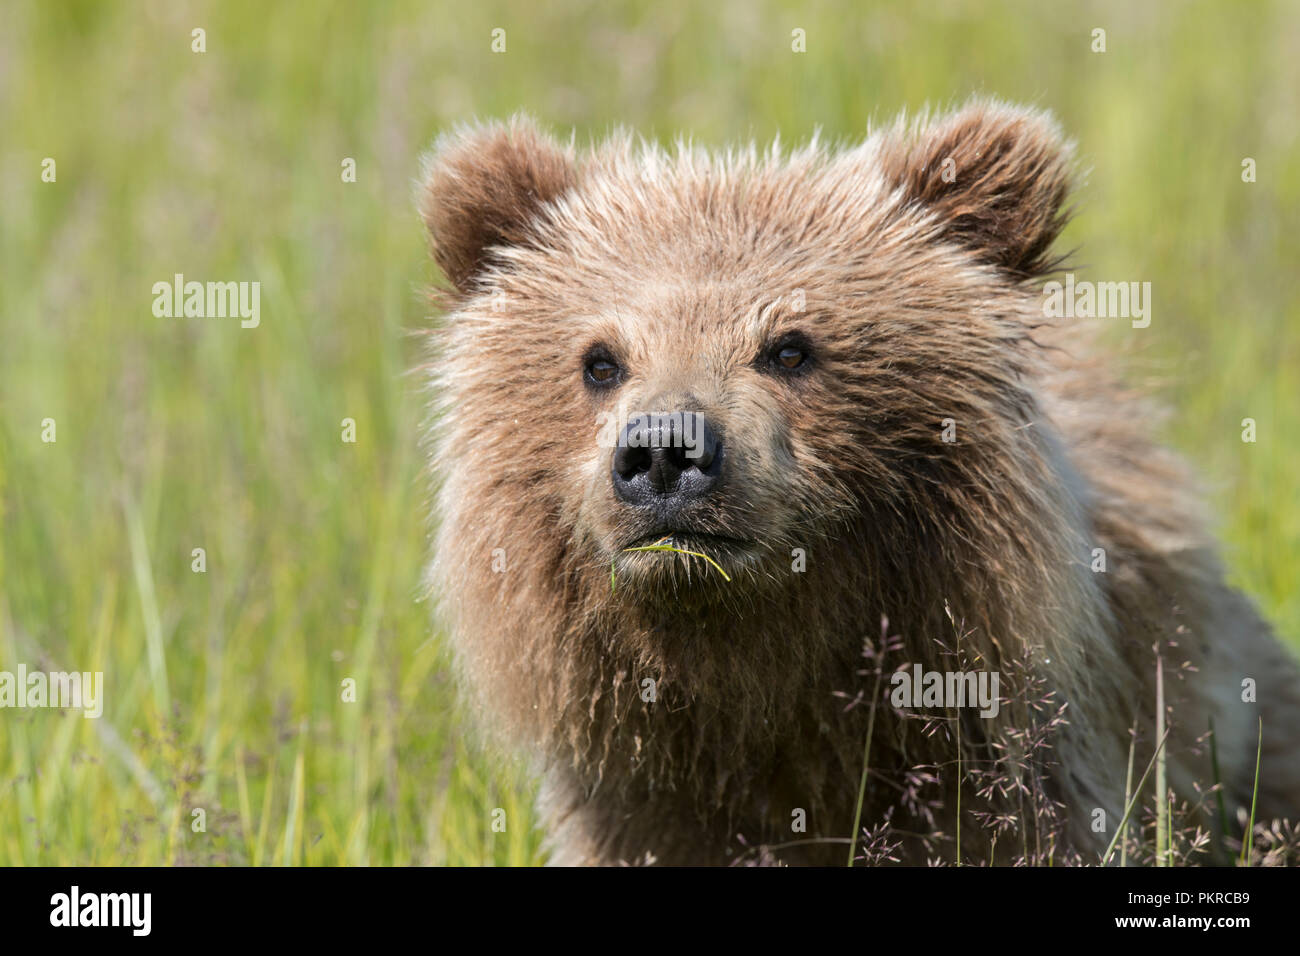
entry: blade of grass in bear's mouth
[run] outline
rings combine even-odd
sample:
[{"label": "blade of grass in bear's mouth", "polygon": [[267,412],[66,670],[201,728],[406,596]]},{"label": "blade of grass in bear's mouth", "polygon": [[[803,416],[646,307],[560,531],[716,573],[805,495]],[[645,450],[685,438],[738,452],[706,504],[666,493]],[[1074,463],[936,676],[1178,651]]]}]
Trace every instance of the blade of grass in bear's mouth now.
[{"label": "blade of grass in bear's mouth", "polygon": [[732,579],[715,559],[701,552],[679,548],[667,543],[672,539],[674,535],[668,535],[658,540],[655,544],[624,548],[623,552],[669,552],[699,557],[705,560],[717,570],[728,583]]}]

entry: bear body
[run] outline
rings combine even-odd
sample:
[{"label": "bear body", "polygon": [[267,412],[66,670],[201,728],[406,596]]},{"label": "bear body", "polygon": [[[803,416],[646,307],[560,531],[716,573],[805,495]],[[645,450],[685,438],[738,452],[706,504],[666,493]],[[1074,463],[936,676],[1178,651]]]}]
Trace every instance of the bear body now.
[{"label": "bear body", "polygon": [[[1300,797],[1300,677],[1248,600],[1227,586],[1193,488],[1179,460],[1152,440],[1153,411],[1109,372],[1081,322],[1045,319],[1041,296],[1071,179],[1071,149],[1046,114],[978,100],[946,116],[892,124],[850,149],[667,151],[620,133],[585,153],[553,141],[525,119],[460,130],[431,154],[420,199],[436,262],[448,279],[431,365],[435,539],[429,577],[469,700],[491,735],[535,764],[551,860],[558,863],[845,863],[866,764],[859,848],[889,860],[954,859],[960,798],[963,860],[1096,863],[1123,815],[1132,731],[1137,779],[1156,744],[1157,658],[1163,675],[1170,789],[1210,826],[1202,791],[1214,782],[1207,736],[1211,722],[1226,808],[1250,807],[1259,721],[1264,725],[1258,816],[1296,816]],[[897,706],[897,693],[919,664],[921,671],[999,674],[998,708]]]}]

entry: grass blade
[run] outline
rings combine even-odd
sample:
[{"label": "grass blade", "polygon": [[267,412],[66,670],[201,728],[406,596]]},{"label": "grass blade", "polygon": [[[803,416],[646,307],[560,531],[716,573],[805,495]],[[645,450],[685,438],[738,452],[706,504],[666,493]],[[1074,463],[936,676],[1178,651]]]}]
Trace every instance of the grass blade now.
[{"label": "grass blade", "polygon": [[1228,818],[1223,795],[1222,780],[1217,751],[1217,736],[1212,715],[1209,719],[1210,739],[1210,752],[1217,810],[1220,825],[1219,846],[1220,850],[1224,850],[1223,843],[1228,833]]},{"label": "grass blade", "polygon": [[888,644],[887,626],[883,626],[881,648],[877,662],[877,671],[875,684],[873,690],[863,757],[862,771],[860,777],[848,855],[847,865],[850,869],[853,865],[865,796],[865,792],[869,769],[869,762],[876,712],[880,696],[880,691],[884,670],[884,655]]},{"label": "grass blade", "polygon": [[151,682],[159,717],[164,720],[170,716],[170,697],[160,615],[156,597],[153,574],[145,535],[139,512],[132,499],[127,498],[126,513],[131,560],[138,591],[145,634]]},{"label": "grass blade", "polygon": [[[1169,865],[1168,857],[1170,850],[1168,838],[1167,775],[1167,764],[1165,752],[1162,747],[1157,753],[1155,789],[1156,805],[1156,845],[1155,866],[1164,867]],[[1163,740],[1166,733],[1165,726],[1165,716],[1162,659],[1157,649],[1156,664],[1156,736]]]},{"label": "grass blade", "polygon": [[[1132,781],[1137,729],[1136,720],[1130,732],[1130,744],[1127,767],[1125,793],[1125,805],[1128,806],[1132,798]],[[1121,842],[1120,867],[1127,867],[1127,833],[1128,825],[1126,820],[1119,831]]]},{"label": "grass blade", "polygon": [[1101,865],[1105,866],[1111,857],[1122,833],[1126,828],[1133,809],[1158,758],[1162,754],[1169,731],[1166,729],[1164,736],[1160,738],[1159,742],[1137,787],[1127,805],[1119,826],[1101,860]]},{"label": "grass blade", "polygon": [[1257,746],[1257,755],[1252,797],[1251,809],[1247,831],[1243,846],[1242,865],[1249,866],[1253,849],[1253,832],[1257,800],[1259,777],[1260,760],[1262,752],[1262,716],[1259,720],[1259,730]]},{"label": "grass blade", "polygon": [[[731,578],[715,559],[704,553],[683,549],[662,543],[669,540],[667,537],[652,545],[640,546],[622,549],[626,552],[651,552],[655,551],[670,552],[702,558],[715,568],[727,582],[731,582]],[[611,570],[611,584],[613,587],[613,574]]]}]

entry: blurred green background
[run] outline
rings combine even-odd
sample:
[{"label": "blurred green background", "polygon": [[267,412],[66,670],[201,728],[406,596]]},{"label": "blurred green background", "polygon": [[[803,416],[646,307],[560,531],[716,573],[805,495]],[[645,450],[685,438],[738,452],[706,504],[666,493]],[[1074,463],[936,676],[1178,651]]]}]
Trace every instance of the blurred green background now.
[{"label": "blurred green background", "polygon": [[[434,279],[411,198],[420,154],[451,123],[524,109],[584,142],[621,123],[663,140],[684,132],[707,146],[752,138],[860,137],[870,120],[983,92],[1054,109],[1091,169],[1066,238],[1081,277],[1153,282],[1153,324],[1140,332],[1115,322],[1113,340],[1174,411],[1163,429],[1204,475],[1234,576],[1291,641],[1300,636],[1300,413],[1295,376],[1300,364],[1300,143],[1300,6],[1293,3],[923,4],[569,2],[540,4],[6,2],[0,46],[0,668],[103,670],[107,686],[102,719],[49,710],[0,710],[0,863],[521,864],[540,860],[528,782],[518,768],[479,752],[455,701],[444,647],[420,598],[426,503],[419,442],[421,330],[431,321],[420,289]],[[151,286],[179,272],[194,280],[261,281],[261,327],[245,331],[236,319],[156,319]],[[1258,421],[1258,443],[1241,443],[1242,418]],[[1241,182],[1242,158],[1257,160],[1257,183]],[[356,420],[357,442],[341,442],[341,419]],[[1092,53],[1092,29],[1106,29],[1106,53]],[[357,182],[340,181],[345,157],[356,159]],[[357,703],[341,701],[343,679],[357,681]],[[43,158],[56,160],[56,183],[41,182]],[[791,52],[793,29],[806,30],[806,53]],[[506,52],[490,52],[495,27],[506,30]],[[492,809],[506,810],[506,832],[492,832]],[[57,442],[40,440],[45,418],[56,420]],[[191,52],[196,27],[206,29],[206,53]],[[192,572],[192,549],[202,547],[208,570]],[[206,810],[206,833],[192,830],[193,808]]]}]

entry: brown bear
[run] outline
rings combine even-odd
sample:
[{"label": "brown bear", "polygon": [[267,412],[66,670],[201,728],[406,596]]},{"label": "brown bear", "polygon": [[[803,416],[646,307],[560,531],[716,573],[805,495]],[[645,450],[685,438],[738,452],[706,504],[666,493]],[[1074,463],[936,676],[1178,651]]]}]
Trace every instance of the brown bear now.
[{"label": "brown bear", "polygon": [[831,863],[900,861],[1099,862],[1156,747],[1159,662],[1169,790],[1191,819],[1241,836],[1237,810],[1251,806],[1260,718],[1264,731],[1256,816],[1295,815],[1300,803],[1300,677],[1249,601],[1228,586],[1184,466],[1151,438],[1153,411],[1099,360],[1085,323],[1045,318],[1043,282],[1062,267],[1051,252],[1074,173],[1071,147],[1047,114],[981,98],[947,115],[894,122],[851,148],[668,150],[621,132],[581,154],[522,117],[448,134],[429,157],[419,200],[435,260],[447,279],[430,363],[436,530],[429,578],[472,706],[497,739],[535,763],[551,860],[558,863]]}]

